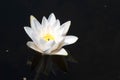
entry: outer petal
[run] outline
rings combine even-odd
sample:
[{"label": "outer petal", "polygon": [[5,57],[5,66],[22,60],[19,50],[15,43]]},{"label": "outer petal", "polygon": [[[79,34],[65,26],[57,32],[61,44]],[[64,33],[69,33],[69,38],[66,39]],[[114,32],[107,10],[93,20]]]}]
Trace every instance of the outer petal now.
[{"label": "outer petal", "polygon": [[74,36],[66,36],[64,42],[63,47],[65,45],[69,45],[75,43],[78,39],[78,37]]},{"label": "outer petal", "polygon": [[51,55],[60,55],[67,56],[68,55],[67,51],[63,48],[58,51],[56,51],[50,54]]},{"label": "outer petal", "polygon": [[28,35],[33,41],[36,45],[39,44],[38,41],[39,39],[37,38],[39,38],[37,34],[29,27],[24,27],[24,29]]},{"label": "outer petal", "polygon": [[27,46],[34,50],[39,52],[42,53],[43,53],[42,50],[39,49],[34,43],[35,42],[29,41],[27,42]]},{"label": "outer petal", "polygon": [[30,23],[33,30],[37,31],[41,29],[41,24],[39,22],[35,17],[31,15],[30,18]]},{"label": "outer petal", "polygon": [[65,22],[65,23],[61,25],[61,29],[63,30],[61,30],[63,35],[66,35],[70,27],[71,23],[71,21],[69,21]]},{"label": "outer petal", "polygon": [[54,13],[51,13],[49,17],[48,18],[49,25],[53,25],[56,21],[56,17],[55,17]]}]

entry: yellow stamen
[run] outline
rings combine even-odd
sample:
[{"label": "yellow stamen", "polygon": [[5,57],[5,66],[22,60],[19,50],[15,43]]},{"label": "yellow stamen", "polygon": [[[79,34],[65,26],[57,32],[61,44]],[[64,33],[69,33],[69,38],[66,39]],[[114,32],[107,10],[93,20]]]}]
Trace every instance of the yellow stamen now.
[{"label": "yellow stamen", "polygon": [[54,35],[53,37],[51,34],[47,34],[43,37],[45,41],[55,40],[54,39]]}]

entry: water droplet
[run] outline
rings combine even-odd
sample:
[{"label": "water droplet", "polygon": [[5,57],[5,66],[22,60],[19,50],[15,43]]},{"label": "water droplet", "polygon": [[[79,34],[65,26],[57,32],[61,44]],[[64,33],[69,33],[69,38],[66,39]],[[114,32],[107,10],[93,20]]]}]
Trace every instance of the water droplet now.
[{"label": "water droplet", "polygon": [[23,77],[23,80],[27,80],[27,78],[25,77]]},{"label": "water droplet", "polygon": [[109,6],[105,5],[103,6],[106,8]]},{"label": "water droplet", "polygon": [[9,52],[9,50],[5,50],[5,52]]}]

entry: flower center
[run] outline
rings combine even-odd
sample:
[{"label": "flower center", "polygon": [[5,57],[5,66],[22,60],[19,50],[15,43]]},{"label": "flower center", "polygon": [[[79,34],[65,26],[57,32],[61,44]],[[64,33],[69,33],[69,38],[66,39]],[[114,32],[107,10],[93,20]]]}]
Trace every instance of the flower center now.
[{"label": "flower center", "polygon": [[51,34],[47,34],[43,37],[45,41],[55,40],[54,39],[54,35],[53,37]]}]

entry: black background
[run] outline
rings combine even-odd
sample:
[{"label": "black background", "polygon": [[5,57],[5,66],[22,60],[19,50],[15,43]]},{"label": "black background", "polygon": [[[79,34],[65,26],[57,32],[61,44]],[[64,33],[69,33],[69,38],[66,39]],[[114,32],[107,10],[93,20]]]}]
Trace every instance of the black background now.
[{"label": "black background", "polygon": [[59,73],[54,77],[50,77],[44,79],[49,80],[120,80],[120,26],[120,11],[119,0],[1,0],[0,3],[0,80],[21,80],[24,76],[28,78],[28,80],[32,80],[30,76],[29,66],[25,65],[29,57],[34,56],[34,54],[29,52],[27,48],[26,43],[30,39],[26,34],[23,28],[24,26],[28,26],[30,25],[29,21],[29,17],[31,14],[33,15],[41,22],[42,17],[44,16],[48,17],[50,13],[54,13],[58,19],[60,19],[61,23],[63,23],[71,19],[72,23],[72,24],[68,33],[68,34],[72,34],[78,36],[79,38],[78,42],[72,45],[71,45],[64,47],[70,51],[70,53],[80,62],[77,64],[69,63],[69,72],[66,74]]}]

